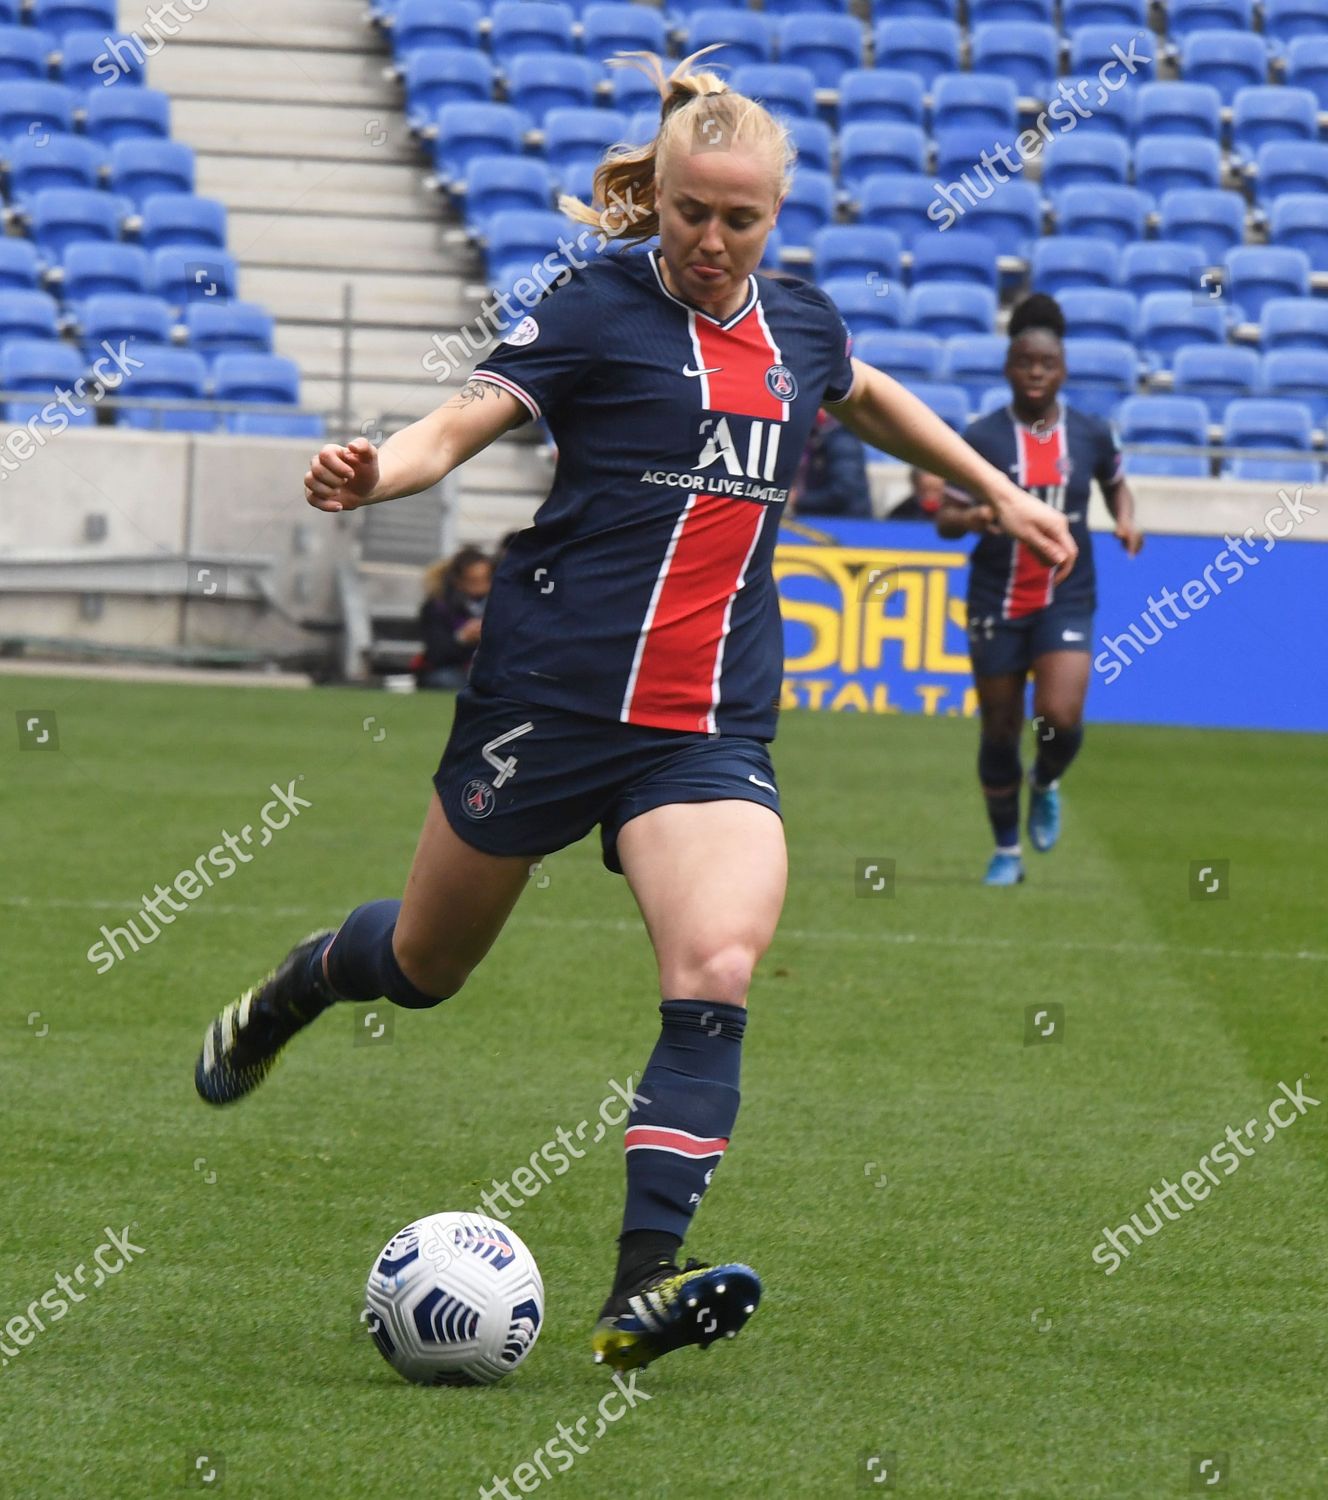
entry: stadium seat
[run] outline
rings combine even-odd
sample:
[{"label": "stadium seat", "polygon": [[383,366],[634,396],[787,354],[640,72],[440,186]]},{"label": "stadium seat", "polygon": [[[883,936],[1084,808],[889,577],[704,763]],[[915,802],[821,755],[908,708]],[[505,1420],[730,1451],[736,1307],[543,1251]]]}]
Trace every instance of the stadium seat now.
[{"label": "stadium seat", "polygon": [[988,332],[984,334],[952,337],[946,346],[941,372],[944,379],[963,388],[972,406],[978,405],[984,392],[999,383],[1008,395],[1008,388],[1005,384],[1005,367],[1010,343],[1006,337]]},{"label": "stadium seat", "polygon": [[487,268],[491,277],[499,270],[519,263],[526,273],[556,249],[559,236],[568,234],[569,221],[559,213],[549,210],[539,212],[500,210],[489,217],[487,228],[485,255]]},{"label": "stadium seat", "polygon": [[1292,193],[1278,198],[1273,204],[1269,224],[1269,237],[1272,244],[1300,250],[1308,256],[1313,271],[1328,272],[1328,200],[1318,193]]},{"label": "stadium seat", "polygon": [[1107,26],[1132,29],[1127,35],[1147,27],[1147,0],[1063,0],[1062,6],[1064,31],[1068,36],[1087,26]]},{"label": "stadium seat", "polygon": [[221,401],[271,405],[299,405],[299,369],[292,360],[277,355],[223,354],[212,365],[213,393],[216,400]]},{"label": "stadium seat", "polygon": [[183,307],[195,301],[230,300],[236,295],[237,269],[235,258],[226,251],[201,247],[167,246],[152,253],[152,291],[175,307]]},{"label": "stadium seat", "polygon": [[1240,88],[1262,85],[1267,81],[1268,65],[1266,45],[1262,37],[1248,32],[1219,30],[1199,30],[1189,34],[1181,45],[1180,71],[1184,81],[1208,84],[1216,88],[1224,103],[1229,105]]},{"label": "stadium seat", "polygon": [[1136,351],[1132,345],[1124,342],[1068,336],[1063,342],[1068,376],[1063,396],[1067,403],[1103,420],[1109,420],[1117,403],[1134,393],[1138,371]]},{"label": "stadium seat", "polygon": [[658,106],[650,108],[637,110],[630,119],[625,141],[632,144],[644,144],[654,139],[660,124],[660,114]]},{"label": "stadium seat", "polygon": [[17,338],[41,339],[58,337],[58,308],[54,299],[44,291],[28,290],[7,290],[0,293],[0,345]]},{"label": "stadium seat", "polygon": [[777,270],[781,269],[783,245],[783,238],[780,230],[777,225],[767,236],[764,251],[758,266],[759,270]]},{"label": "stadium seat", "polygon": [[28,205],[33,240],[48,257],[58,260],[67,245],[77,240],[119,240],[122,219],[131,205],[117,196],[100,190],[48,188],[34,194]]},{"label": "stadium seat", "polygon": [[1215,347],[1209,344],[1180,347],[1176,352],[1172,361],[1173,391],[1204,401],[1211,422],[1220,422],[1222,411],[1232,398],[1251,394],[1262,390],[1262,376],[1259,356],[1253,349],[1228,346]]},{"label": "stadium seat", "polygon": [[30,17],[34,25],[54,34],[61,34],[82,29],[96,29],[104,35],[118,31],[117,0],[31,0]]},{"label": "stadium seat", "polygon": [[[200,353],[164,347],[139,348],[136,355],[142,366],[130,370],[117,390],[117,397],[137,400],[202,401],[206,394],[208,367]],[[212,432],[218,424],[218,414],[210,410],[117,408],[116,425],[139,430]]]},{"label": "stadium seat", "polygon": [[31,27],[14,24],[0,24],[0,83],[7,85],[12,81],[43,80],[47,78],[49,58],[56,44],[47,34]]},{"label": "stadium seat", "polygon": [[29,240],[3,236],[0,240],[0,291],[17,290],[38,290],[40,283],[41,262],[36,248]]},{"label": "stadium seat", "polygon": [[735,69],[731,77],[731,86],[739,92],[760,100],[773,112],[793,117],[816,118],[815,79],[809,69],[779,64],[748,64]]},{"label": "stadium seat", "polygon": [[835,192],[833,180],[826,174],[808,170],[797,170],[788,194],[780,210],[778,223],[785,245],[792,247],[810,247],[817,232],[831,222],[834,214]]},{"label": "stadium seat", "polygon": [[640,110],[648,110],[658,126],[661,101],[655,83],[637,67],[625,65],[621,66],[606,66],[604,71],[610,83],[612,107],[631,116]]},{"label": "stadium seat", "polygon": [[922,125],[924,116],[924,83],[916,74],[892,69],[854,69],[842,76],[839,86],[839,121],[841,129],[849,125],[865,123],[897,123]]},{"label": "stadium seat", "polygon": [[601,70],[597,64],[587,59],[557,54],[527,52],[513,59],[507,71],[507,102],[524,114],[530,125],[539,127],[549,111],[556,109],[594,109]]},{"label": "stadium seat", "polygon": [[1242,89],[1236,93],[1233,105],[1232,140],[1236,152],[1245,159],[1253,159],[1262,147],[1273,142],[1314,142],[1318,138],[1317,100],[1310,90],[1277,85]]},{"label": "stadium seat", "polygon": [[1328,191],[1328,144],[1299,142],[1272,142],[1260,148],[1256,156],[1254,181],[1257,201],[1263,206],[1286,194],[1305,193],[1323,194]]},{"label": "stadium seat", "polygon": [[[0,141],[12,140],[17,137],[37,138],[43,134],[69,133],[73,129],[75,109],[80,102],[79,97],[64,85],[45,81],[16,80],[5,84],[0,91]],[[144,91],[123,91],[127,97]]]},{"label": "stadium seat", "polygon": [[169,246],[225,249],[226,243],[226,210],[222,203],[212,198],[172,193],[150,195],[143,204],[140,243],[150,252]]},{"label": "stadium seat", "polygon": [[935,189],[929,176],[918,174],[879,174],[866,179],[858,195],[858,221],[865,225],[890,229],[897,233],[905,249],[910,249],[919,234],[936,232],[936,220],[928,217],[928,207],[936,201]]},{"label": "stadium seat", "polygon": [[1310,409],[1313,421],[1320,426],[1328,424],[1328,350],[1279,350],[1264,356],[1262,368],[1263,388],[1268,395],[1299,401]]},{"label": "stadium seat", "polygon": [[953,21],[956,17],[957,9],[957,0],[898,0],[889,7],[892,16],[932,20],[937,19]]},{"label": "stadium seat", "polygon": [[991,289],[966,283],[934,282],[912,288],[906,296],[904,325],[943,339],[960,336],[990,333],[994,327],[996,315],[996,295]]},{"label": "stadium seat", "polygon": [[10,197],[17,202],[24,202],[45,188],[98,189],[105,158],[104,148],[79,136],[46,134],[18,137],[9,144],[8,158]]},{"label": "stadium seat", "polygon": [[1218,264],[1229,249],[1243,241],[1245,225],[1245,206],[1243,198],[1237,193],[1225,190],[1198,190],[1182,189],[1166,193],[1159,204],[1159,237],[1194,244],[1202,250],[1211,266]]},{"label": "stadium seat", "polygon": [[[594,178],[597,164],[589,161],[583,161],[572,165],[562,172],[555,190],[588,203],[594,202]],[[511,207],[547,210],[550,201],[543,201],[537,204],[513,204]],[[549,169],[544,167],[546,174]]]},{"label": "stadium seat", "polygon": [[969,28],[1006,21],[1029,23],[1050,24],[1053,19],[1053,0],[969,0],[968,9]]},{"label": "stadium seat", "polygon": [[1052,139],[1045,152],[1042,179],[1043,191],[1053,196],[1068,186],[1119,186],[1127,184],[1130,167],[1130,151],[1125,141],[1110,136],[1069,134]]},{"label": "stadium seat", "polygon": [[191,148],[179,142],[131,139],[117,143],[110,151],[110,187],[131,201],[141,210],[147,198],[155,194],[193,195],[195,185],[195,157]]},{"label": "stadium seat", "polygon": [[433,143],[434,166],[444,182],[465,178],[470,163],[476,156],[521,153],[523,138],[523,118],[519,111],[506,104],[452,104],[441,107],[436,118],[437,136]]},{"label": "stadium seat", "polygon": [[143,86],[146,60],[145,52],[134,39],[93,29],[68,32],[59,43],[59,79],[66,85],[80,91],[85,91],[118,85],[136,87]]},{"label": "stadium seat", "polygon": [[957,228],[945,233],[918,237],[914,245],[911,278],[912,285],[935,281],[965,282],[997,290],[997,248],[990,236],[967,228]]},{"label": "stadium seat", "polygon": [[493,94],[495,70],[488,56],[476,49],[425,47],[412,52],[406,60],[403,80],[406,96],[406,114],[413,129],[420,129],[436,116],[439,109],[450,103],[489,103]]},{"label": "stadium seat", "polygon": [[819,88],[836,88],[842,73],[863,65],[863,26],[854,16],[840,15],[797,14],[787,16],[779,23],[778,36],[780,58],[783,63],[807,68],[812,74]]},{"label": "stadium seat", "polygon": [[935,176],[941,183],[952,183],[962,192],[965,177],[975,198],[984,186],[995,187],[995,180],[981,164],[982,152],[988,152],[988,160],[996,159],[990,154],[995,142],[990,128],[980,125],[953,127],[935,133]]},{"label": "stadium seat", "polygon": [[1194,31],[1211,30],[1253,31],[1253,0],[1169,0],[1167,11],[1167,31],[1169,40],[1175,42],[1182,41]]},{"label": "stadium seat", "polygon": [[970,408],[967,395],[961,387],[947,383],[912,380],[895,374],[911,392],[950,426],[961,433],[967,427],[970,419]]},{"label": "stadium seat", "polygon": [[841,15],[849,8],[850,0],[765,0],[764,7],[766,13],[776,16],[785,16],[795,14]]},{"label": "stadium seat", "polygon": [[320,413],[292,411],[288,413],[268,412],[239,412],[230,414],[225,424],[227,430],[240,435],[297,438],[317,441],[326,436],[326,420]]},{"label": "stadium seat", "polygon": [[1200,478],[1209,475],[1209,463],[1206,455],[1208,414],[1203,402],[1194,398],[1172,395],[1142,395],[1128,398],[1121,403],[1116,415],[1121,443],[1125,445],[1135,444],[1192,448],[1196,452],[1181,454],[1126,454],[1124,465],[1127,474]]},{"label": "stadium seat", "polygon": [[664,18],[660,12],[637,4],[619,3],[596,3],[586,6],[581,15],[582,33],[582,48],[587,58],[601,62],[618,52],[647,51],[663,56],[667,53],[667,39]]},{"label": "stadium seat", "polygon": [[945,346],[940,340],[930,335],[900,331],[878,332],[868,332],[855,342],[854,356],[900,381],[933,381],[939,378]]},{"label": "stadium seat", "polygon": [[1203,251],[1195,245],[1173,241],[1147,241],[1127,245],[1120,257],[1120,285],[1140,298],[1157,291],[1197,292],[1202,289],[1199,278],[1209,262]]},{"label": "stadium seat", "polygon": [[1054,90],[1059,44],[1055,29],[1049,25],[1030,22],[995,21],[975,26],[971,36],[971,61],[974,72],[995,73],[1011,80],[1022,96],[1044,98]]},{"label": "stadium seat", "polygon": [[1213,141],[1220,141],[1222,100],[1217,90],[1206,84],[1169,81],[1145,84],[1139,89],[1135,128],[1138,139],[1163,136],[1199,137]]},{"label": "stadium seat", "polygon": [[464,207],[467,224],[482,233],[485,222],[495,213],[506,210],[547,212],[553,206],[554,178],[546,164],[530,158],[498,155],[475,157],[470,161],[465,178],[466,188]]},{"label": "stadium seat", "polygon": [[1161,368],[1168,368],[1176,351],[1183,346],[1206,343],[1224,345],[1226,334],[1226,321],[1220,299],[1209,302],[1197,301],[1193,293],[1157,292],[1146,295],[1140,303],[1138,345],[1141,352]]},{"label": "stadium seat", "polygon": [[1068,332],[1077,337],[1130,341],[1134,340],[1138,314],[1136,299],[1130,292],[1112,288],[1071,288],[1062,292],[1059,301],[1066,318]]},{"label": "stadium seat", "polygon": [[725,50],[711,55],[710,61],[733,68],[747,64],[766,64],[774,59],[775,30],[772,22],[763,14],[727,9],[704,8],[693,12],[688,19],[686,52],[691,53],[713,44],[722,44]]},{"label": "stadium seat", "polygon": [[995,411],[1010,406],[1011,396],[1008,384],[1003,383],[999,385],[990,386],[983,390],[976,405],[975,419],[986,416]]},{"label": "stadium seat", "polygon": [[1166,193],[1175,189],[1217,189],[1221,178],[1221,151],[1216,141],[1168,135],[1140,139],[1135,148],[1135,183],[1138,188],[1158,201]]},{"label": "stadium seat", "polygon": [[889,230],[862,226],[830,225],[817,232],[812,241],[814,281],[821,283],[832,277],[860,276],[864,279],[874,273],[879,282],[898,283],[901,243],[898,235]]},{"label": "stadium seat", "polygon": [[[1089,80],[1090,86],[1081,97],[1086,107],[1097,108],[1099,90],[1107,92],[1104,85],[1098,82],[1099,74],[1116,82],[1115,94],[1127,94],[1138,90],[1155,76],[1159,47],[1153,34],[1143,24],[1128,30],[1117,24],[1109,23],[1105,25],[1082,24],[1069,34],[1070,47],[1069,74],[1071,78]],[[1125,71],[1117,54],[1117,47],[1129,57],[1132,41],[1135,72],[1131,75]],[[1102,72],[1109,64],[1112,70],[1108,75]]]},{"label": "stadium seat", "polygon": [[955,129],[982,128],[993,139],[1013,139],[1018,129],[1018,90],[1010,79],[994,73],[959,73],[940,74],[932,83],[932,129],[934,134]]},{"label": "stadium seat", "polygon": [[1263,32],[1275,45],[1285,48],[1301,37],[1319,38],[1328,36],[1328,11],[1320,0],[1263,0]]},{"label": "stadium seat", "polygon": [[391,32],[394,55],[402,63],[421,49],[457,48],[468,49],[479,47],[480,25],[485,13],[484,7],[471,0],[397,0]]},{"label": "stadium seat", "polygon": [[[0,388],[10,391],[32,392],[44,399],[28,402],[11,401],[4,404],[3,419],[16,425],[36,419],[57,390],[74,391],[85,372],[84,362],[78,353],[68,345],[53,338],[17,338],[5,342],[0,349]],[[71,426],[95,426],[96,413],[90,406],[74,404],[73,409],[62,404],[61,411]]]},{"label": "stadium seat", "polygon": [[266,308],[253,303],[205,301],[193,303],[184,310],[184,324],[188,334],[189,347],[209,362],[227,353],[272,353],[275,318]]},{"label": "stadium seat", "polygon": [[1281,349],[1305,349],[1328,350],[1328,304],[1317,299],[1274,298],[1264,304],[1261,322],[1261,344],[1265,353]]},{"label": "stadium seat", "polygon": [[831,173],[834,162],[834,133],[827,124],[820,120],[797,118],[785,122],[798,153],[799,164],[813,170]]},{"label": "stadium seat", "polygon": [[920,173],[926,169],[927,140],[921,128],[913,125],[889,124],[861,124],[844,127],[839,136],[840,160],[839,178],[842,186],[855,195],[865,179],[874,173]]},{"label": "stadium seat", "polygon": [[494,57],[505,65],[524,52],[570,52],[574,50],[573,28],[575,16],[570,6],[551,0],[497,0],[491,11],[490,47]]},{"label": "stadium seat", "polygon": [[1120,248],[1113,241],[1093,236],[1057,235],[1040,239],[1034,244],[1030,272],[1030,289],[1056,296],[1068,289],[1091,287],[1109,288],[1115,285],[1115,263]]},{"label": "stadium seat", "polygon": [[[107,88],[99,91],[90,91],[86,97],[86,133],[109,147],[124,139],[155,138],[168,139],[170,135],[170,101],[166,94],[151,88]],[[4,122],[0,117],[0,136],[5,132]]]},{"label": "stadium seat", "polygon": [[91,358],[103,343],[114,349],[123,341],[136,346],[165,346],[171,343],[174,317],[171,305],[161,297],[144,294],[100,293],[88,297],[80,306],[78,316],[80,336],[86,354]]},{"label": "stadium seat", "polygon": [[873,331],[888,331],[900,326],[904,313],[904,297],[878,294],[878,288],[859,277],[846,278],[832,278],[824,284],[823,289],[831,298],[854,339]]},{"label": "stadium seat", "polygon": [[1239,320],[1258,323],[1265,303],[1275,297],[1308,297],[1310,292],[1310,261],[1303,252],[1288,247],[1238,246],[1226,256],[1225,296]]},{"label": "stadium seat", "polygon": [[147,292],[150,280],[150,258],[145,250],[136,245],[95,242],[74,242],[65,249],[63,257],[63,273],[59,284],[62,301],[75,308],[92,296],[111,294],[143,295]]},{"label": "stadium seat", "polygon": [[1320,110],[1328,109],[1328,36],[1313,35],[1299,37],[1288,44],[1285,62],[1285,82],[1293,86],[1304,88],[1315,94]]},{"label": "stadium seat", "polygon": [[998,254],[1028,259],[1033,244],[1042,232],[1042,202],[1040,193],[1034,184],[1017,180],[1001,185],[988,199],[980,200],[967,210],[964,216],[965,227],[989,235],[995,242]]},{"label": "stadium seat", "polygon": [[916,74],[928,90],[938,74],[959,71],[960,42],[959,29],[954,21],[899,17],[878,22],[874,30],[874,55],[878,62],[883,62],[891,69]]},{"label": "stadium seat", "polygon": [[1120,244],[1142,239],[1149,206],[1147,197],[1132,187],[1078,186],[1067,188],[1054,199],[1058,233],[1109,238]]},{"label": "stadium seat", "polygon": [[1084,84],[1085,92],[1080,96],[1086,107],[1091,102],[1091,111],[1074,126],[1076,135],[1112,136],[1129,142],[1134,133],[1138,94],[1145,85],[1118,88],[1114,93],[1104,90],[1091,76]]},{"label": "stadium seat", "polygon": [[[1292,449],[1310,452],[1312,445],[1312,417],[1309,409],[1298,401],[1239,397],[1228,403],[1223,414],[1224,444],[1229,447],[1280,450]],[[1237,458],[1224,465],[1224,473],[1233,479],[1270,481],[1281,483],[1314,483],[1319,477],[1319,465],[1312,461],[1283,458]]]}]

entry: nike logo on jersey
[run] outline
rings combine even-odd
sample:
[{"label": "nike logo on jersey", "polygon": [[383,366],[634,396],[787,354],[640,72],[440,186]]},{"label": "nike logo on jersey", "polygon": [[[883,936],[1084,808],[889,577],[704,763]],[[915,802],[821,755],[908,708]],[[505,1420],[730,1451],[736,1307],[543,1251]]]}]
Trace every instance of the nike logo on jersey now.
[{"label": "nike logo on jersey", "polygon": [[698,377],[714,373],[718,373],[722,371],[723,367],[703,367],[694,369],[687,365],[683,365],[682,372],[684,376],[691,377]]},{"label": "nike logo on jersey", "polygon": [[756,777],[754,774],[749,774],[748,780],[752,783],[768,790],[774,795],[777,789],[769,783]]},{"label": "nike logo on jersey", "polygon": [[1066,630],[1062,634],[1062,640],[1065,642],[1082,642],[1085,638],[1085,633],[1076,631]]}]

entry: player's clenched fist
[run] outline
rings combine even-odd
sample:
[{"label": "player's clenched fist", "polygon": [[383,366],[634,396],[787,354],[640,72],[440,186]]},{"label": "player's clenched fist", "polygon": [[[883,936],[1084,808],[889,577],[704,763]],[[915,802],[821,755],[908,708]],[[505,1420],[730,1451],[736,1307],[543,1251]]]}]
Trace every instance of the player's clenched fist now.
[{"label": "player's clenched fist", "polygon": [[377,448],[367,438],[359,437],[347,445],[327,444],[315,455],[304,477],[305,496],[309,505],[326,512],[350,511],[365,503],[377,487],[380,475]]}]

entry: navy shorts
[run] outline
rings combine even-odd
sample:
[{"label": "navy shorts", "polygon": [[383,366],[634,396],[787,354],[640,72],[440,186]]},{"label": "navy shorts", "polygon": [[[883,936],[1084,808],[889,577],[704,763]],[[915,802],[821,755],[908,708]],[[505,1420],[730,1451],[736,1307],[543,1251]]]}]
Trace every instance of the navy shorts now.
[{"label": "navy shorts", "polygon": [[484,693],[469,685],[457,696],[454,726],[433,782],[452,830],[469,845],[492,855],[542,857],[576,842],[599,824],[605,866],[622,874],[616,848],[618,833],[630,819],[661,805],[732,799],[753,801],[780,813],[778,790],[766,743],[753,738],[670,731],[595,718]]},{"label": "navy shorts", "polygon": [[1003,620],[995,616],[976,613],[970,608],[968,630],[970,656],[975,677],[1027,673],[1038,657],[1053,651],[1091,651],[1093,610],[1080,604],[1061,605],[1054,602],[1047,607],[1017,619]]}]

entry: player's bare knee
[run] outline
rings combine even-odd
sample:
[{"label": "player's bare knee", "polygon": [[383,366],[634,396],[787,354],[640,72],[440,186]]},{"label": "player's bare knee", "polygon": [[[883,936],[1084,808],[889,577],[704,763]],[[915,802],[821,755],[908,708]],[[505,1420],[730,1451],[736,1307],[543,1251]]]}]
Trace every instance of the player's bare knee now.
[{"label": "player's bare knee", "polygon": [[738,941],[718,945],[694,954],[677,975],[677,982],[685,987],[672,990],[675,996],[739,1005],[744,1003],[749,990],[758,954],[753,946]]},{"label": "player's bare knee", "polygon": [[406,984],[397,987],[400,992],[388,995],[393,1002],[408,1008],[429,1008],[450,998],[462,988],[469,976],[470,970],[445,957],[426,951],[414,945],[393,940],[393,957]]}]

